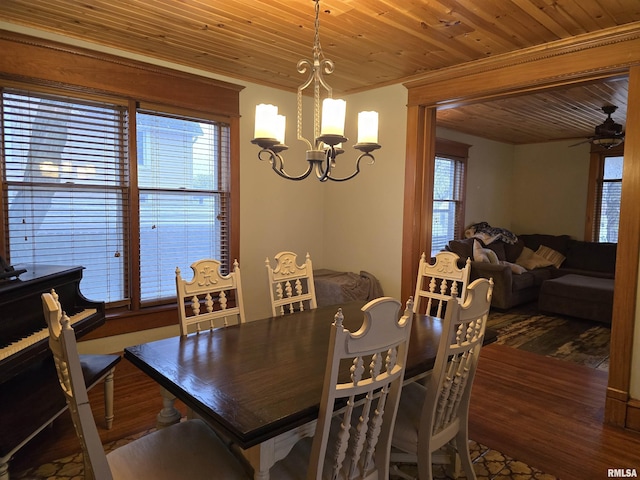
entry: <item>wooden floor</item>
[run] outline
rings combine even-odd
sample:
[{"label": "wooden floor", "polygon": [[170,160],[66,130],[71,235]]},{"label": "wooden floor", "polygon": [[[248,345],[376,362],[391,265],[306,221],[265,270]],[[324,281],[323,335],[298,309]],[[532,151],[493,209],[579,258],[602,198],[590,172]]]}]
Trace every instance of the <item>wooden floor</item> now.
[{"label": "wooden floor", "polygon": [[640,434],[609,426],[603,424],[604,408],[607,380],[607,372],[496,344],[484,348],[481,354],[478,371],[473,388],[470,416],[470,438],[563,480],[587,480],[606,479],[609,468],[635,468],[640,476]]},{"label": "wooden floor", "polygon": [[[493,344],[483,349],[473,390],[470,426],[470,438],[563,480],[584,480],[607,479],[607,468],[634,468],[640,473],[640,434],[602,425],[607,373],[504,346]],[[104,404],[100,387],[90,391],[90,398],[103,443],[154,427],[156,414],[162,406],[157,385],[124,359],[116,368],[115,389],[115,418],[112,430],[104,430]],[[79,447],[68,413],[62,417],[18,453],[9,470],[15,472],[78,452]]]}]

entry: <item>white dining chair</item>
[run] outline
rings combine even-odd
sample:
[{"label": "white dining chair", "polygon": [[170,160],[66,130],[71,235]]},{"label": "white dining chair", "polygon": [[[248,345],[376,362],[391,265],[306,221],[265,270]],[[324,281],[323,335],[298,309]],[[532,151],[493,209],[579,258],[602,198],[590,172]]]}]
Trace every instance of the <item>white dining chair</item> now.
[{"label": "white dining chair", "polygon": [[[404,387],[392,439],[391,461],[393,465],[392,472],[409,480],[414,478],[402,471],[401,464],[417,464],[419,480],[431,480],[434,460],[440,463],[444,460],[452,462],[459,460],[468,480],[476,479],[470,456],[468,441],[468,418],[471,390],[484,337],[494,282],[480,277],[469,285],[465,301],[462,305],[455,297],[450,297],[446,308],[441,337],[433,369],[425,385],[417,382],[410,383]],[[442,453],[436,460],[435,453]]]},{"label": "white dining chair", "polygon": [[[121,359],[120,355],[114,354],[82,354],[80,357],[82,368],[87,377],[94,377],[97,373],[102,372],[93,383],[87,386],[89,390],[102,381],[103,385],[105,408],[105,424],[107,429],[111,429],[113,424],[114,416],[114,382],[115,368]],[[58,316],[62,311],[62,307],[59,300],[59,296],[55,289],[51,289],[50,293],[55,307]],[[44,312],[50,315],[54,313]]]},{"label": "white dining chair", "polygon": [[[414,313],[420,313],[442,318],[444,313],[444,307],[451,296],[457,297],[460,301],[464,303],[468,282],[469,282],[471,261],[468,257],[462,268],[458,266],[459,256],[453,252],[441,251],[436,254],[434,264],[427,260],[425,253],[422,253],[419,263],[414,300]],[[423,298],[427,305],[422,303]]]},{"label": "white dining chair", "polygon": [[49,330],[49,344],[53,354],[61,388],[66,398],[83,454],[85,479],[109,480],[113,479],[134,480],[146,479],[163,480],[186,480],[219,478],[230,479],[250,479],[242,464],[208,426],[199,419],[184,421],[149,434],[105,454],[95,423],[83,378],[74,330],[70,325],[68,316],[60,311],[51,294],[45,293],[42,297],[43,307]]},{"label": "white dining chair", "polygon": [[390,442],[402,387],[413,315],[411,299],[407,304],[404,314],[399,318],[401,303],[389,297],[383,297],[371,301],[363,307],[364,321],[357,331],[351,332],[344,327],[342,312],[339,310],[332,325],[327,358],[317,360],[326,362],[324,383],[314,437],[300,440],[285,458],[276,463],[271,470],[271,478],[279,480],[300,479],[389,479]]},{"label": "white dining chair", "polygon": [[267,268],[272,312],[272,316],[277,316],[317,308],[317,304],[312,263],[309,253],[306,254],[305,262],[301,265],[297,265],[297,255],[289,251],[282,251],[275,255],[276,266],[272,267],[270,259],[266,257],[265,264]]},{"label": "white dining chair", "polygon": [[201,259],[191,264],[193,275],[191,280],[183,280],[180,268],[176,267],[176,289],[181,335],[185,335],[205,329],[211,329],[231,324],[244,323],[245,319],[240,268],[237,260],[234,261],[233,268],[226,276],[221,274],[221,262],[214,259]]}]

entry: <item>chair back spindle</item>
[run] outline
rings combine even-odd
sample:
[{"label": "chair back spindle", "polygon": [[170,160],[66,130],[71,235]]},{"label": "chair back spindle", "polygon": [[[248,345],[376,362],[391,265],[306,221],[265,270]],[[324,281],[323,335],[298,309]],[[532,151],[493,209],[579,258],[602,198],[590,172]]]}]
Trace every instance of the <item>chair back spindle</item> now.
[{"label": "chair back spindle", "polygon": [[[390,440],[402,387],[413,313],[412,299],[408,302],[404,313],[399,321],[400,302],[387,296],[372,301],[363,307],[365,316],[361,327],[353,334],[343,326],[343,317],[340,309],[331,328],[330,351],[328,357],[320,413],[312,448],[308,478],[348,478],[352,479],[377,478],[388,478],[389,468]],[[346,401],[344,411],[337,422],[331,422],[335,405]],[[331,471],[329,477],[324,469],[328,465],[323,461],[328,454]],[[337,431],[335,435],[330,434],[331,426]]]}]

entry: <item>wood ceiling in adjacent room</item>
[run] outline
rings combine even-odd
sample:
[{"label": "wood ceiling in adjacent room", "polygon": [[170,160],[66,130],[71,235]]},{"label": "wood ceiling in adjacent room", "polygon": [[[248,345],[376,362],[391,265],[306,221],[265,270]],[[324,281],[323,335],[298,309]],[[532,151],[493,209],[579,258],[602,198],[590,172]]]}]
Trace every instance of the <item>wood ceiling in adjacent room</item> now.
[{"label": "wood ceiling in adjacent room", "polygon": [[[336,94],[354,92],[415,79],[434,71],[551,42],[640,22],[640,2],[636,0],[397,0],[320,0],[320,39],[325,56],[335,62],[335,71],[328,79]],[[135,0],[0,0],[0,22],[27,27],[231,77],[294,91],[303,80],[296,70],[297,61],[312,55],[314,7],[312,0]],[[625,124],[626,83],[617,82],[586,86],[572,93],[550,92],[531,98],[524,96],[439,112],[439,124],[483,136],[513,143],[527,143],[558,138],[575,138],[591,135],[595,126],[605,119],[599,107],[609,102],[621,107],[614,116],[617,122]],[[574,97],[585,99],[575,105]]]}]

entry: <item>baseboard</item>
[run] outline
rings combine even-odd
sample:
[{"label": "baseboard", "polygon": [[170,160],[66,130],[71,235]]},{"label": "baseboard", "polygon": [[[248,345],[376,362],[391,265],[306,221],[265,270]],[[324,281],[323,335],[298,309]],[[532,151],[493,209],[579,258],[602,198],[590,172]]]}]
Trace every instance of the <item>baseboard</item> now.
[{"label": "baseboard", "polygon": [[631,399],[627,404],[626,424],[625,427],[630,430],[637,432],[640,432],[640,400]]}]

